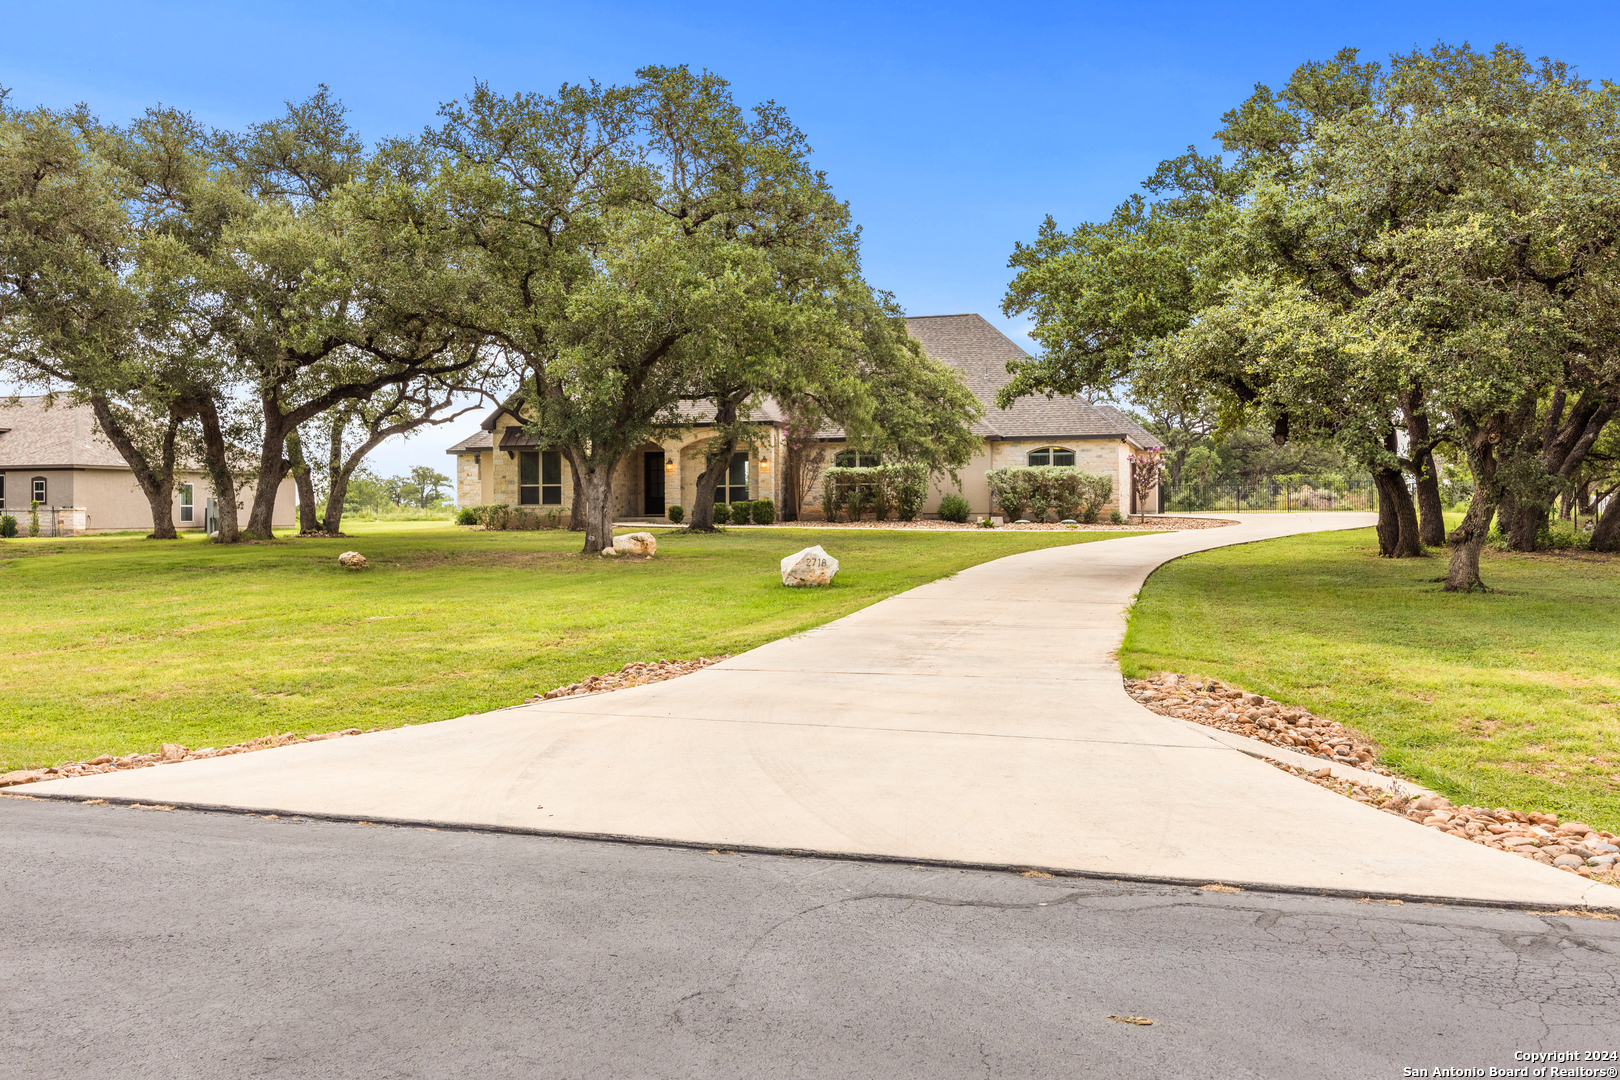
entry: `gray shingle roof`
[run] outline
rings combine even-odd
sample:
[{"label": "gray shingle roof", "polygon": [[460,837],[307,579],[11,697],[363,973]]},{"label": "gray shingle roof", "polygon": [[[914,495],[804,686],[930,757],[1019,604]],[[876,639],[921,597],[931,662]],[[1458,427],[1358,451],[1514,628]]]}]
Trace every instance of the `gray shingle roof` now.
[{"label": "gray shingle roof", "polygon": [[960,370],[970,391],[986,406],[985,418],[973,427],[975,434],[1004,438],[1127,437],[1139,445],[1155,445],[1156,441],[1121,412],[1109,406],[1095,406],[1067,396],[1019,398],[1008,410],[995,407],[996,393],[1012,379],[1006,363],[1029,358],[1026,352],[977,313],[956,315],[907,317],[907,328],[931,356]]},{"label": "gray shingle roof", "polygon": [[45,397],[16,398],[14,404],[0,398],[0,465],[0,469],[57,468],[128,468],[127,463],[100,430],[88,405],[71,405],[62,400],[47,408]]},{"label": "gray shingle roof", "polygon": [[452,454],[466,453],[484,449],[492,449],[492,432],[480,430],[448,448],[447,453]]}]

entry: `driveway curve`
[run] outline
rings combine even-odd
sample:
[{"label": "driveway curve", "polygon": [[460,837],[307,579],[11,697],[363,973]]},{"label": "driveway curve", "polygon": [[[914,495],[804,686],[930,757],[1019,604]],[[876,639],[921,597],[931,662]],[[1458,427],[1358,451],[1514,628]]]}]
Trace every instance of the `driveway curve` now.
[{"label": "driveway curve", "polygon": [[27,786],[29,794],[666,842],[749,849],[1033,869],[1138,879],[1475,902],[1620,909],[1620,891],[1387,815],[1286,774],[1192,727],[1148,711],[1125,695],[1114,655],[1125,629],[1125,608],[1154,568],[1193,551],[1311,531],[1367,527],[1371,514],[1237,515],[1238,525],[1043,549],[982,564],[680,679],[605,694],[561,699],[351,738]]}]

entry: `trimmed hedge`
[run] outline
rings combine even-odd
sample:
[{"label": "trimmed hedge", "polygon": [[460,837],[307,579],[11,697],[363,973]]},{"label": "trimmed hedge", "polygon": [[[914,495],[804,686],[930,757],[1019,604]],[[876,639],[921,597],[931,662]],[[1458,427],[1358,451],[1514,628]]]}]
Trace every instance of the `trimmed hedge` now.
[{"label": "trimmed hedge", "polygon": [[866,511],[871,511],[877,521],[887,520],[892,512],[901,521],[914,521],[927,496],[929,473],[926,465],[919,463],[899,463],[872,467],[835,467],[825,470],[822,479],[822,509],[827,521],[837,520],[840,514],[847,514],[852,521],[858,521]]},{"label": "trimmed hedge", "polygon": [[1073,466],[1024,466],[991,470],[985,475],[994,500],[1011,521],[1026,517],[1033,522],[1046,522],[1049,512],[1056,510],[1059,519],[1074,518],[1089,524],[1098,522],[1101,509],[1112,493],[1113,477],[1093,475]]}]

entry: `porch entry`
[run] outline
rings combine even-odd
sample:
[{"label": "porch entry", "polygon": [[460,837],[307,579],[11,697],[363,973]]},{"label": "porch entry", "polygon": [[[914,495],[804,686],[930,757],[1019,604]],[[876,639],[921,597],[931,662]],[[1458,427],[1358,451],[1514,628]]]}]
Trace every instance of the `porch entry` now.
[{"label": "porch entry", "polygon": [[646,451],[644,455],[644,499],[643,514],[649,516],[663,516],[668,511],[665,499],[665,473],[664,464],[665,456],[663,451]]}]

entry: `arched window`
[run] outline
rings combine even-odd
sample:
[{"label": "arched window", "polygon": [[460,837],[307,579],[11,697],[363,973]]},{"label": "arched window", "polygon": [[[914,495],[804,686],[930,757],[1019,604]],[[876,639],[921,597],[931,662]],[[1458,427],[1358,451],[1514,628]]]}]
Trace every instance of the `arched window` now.
[{"label": "arched window", "polygon": [[46,478],[42,476],[33,477],[31,484],[31,494],[32,500],[43,505],[46,503],[47,487]]},{"label": "arched window", "polygon": [[859,467],[863,468],[878,467],[881,463],[880,455],[859,452],[852,450],[843,450],[834,455],[834,466],[841,468]]},{"label": "arched window", "polygon": [[1033,466],[1055,465],[1060,466],[1075,466],[1075,454],[1074,450],[1057,447],[1044,447],[1031,451],[1028,455],[1028,465]]}]

